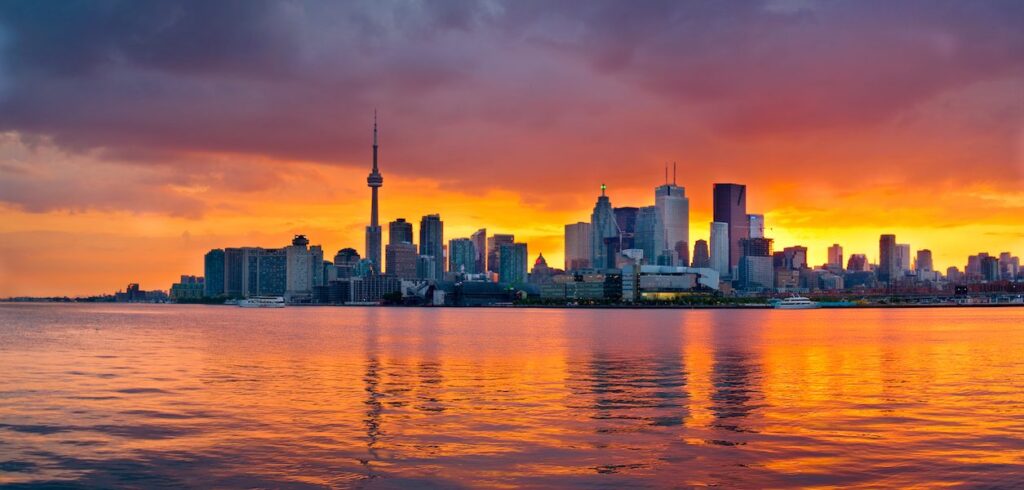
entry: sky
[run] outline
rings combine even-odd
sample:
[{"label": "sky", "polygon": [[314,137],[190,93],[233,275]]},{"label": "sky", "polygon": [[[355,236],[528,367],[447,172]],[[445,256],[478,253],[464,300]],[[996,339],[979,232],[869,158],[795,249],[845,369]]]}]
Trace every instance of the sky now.
[{"label": "sky", "polygon": [[749,213],[763,213],[776,247],[807,245],[812,264],[823,264],[830,244],[877,259],[879,234],[895,232],[898,242],[933,250],[937,267],[963,266],[969,254],[1024,251],[1024,1],[564,1],[375,1],[371,2],[157,1],[13,1],[0,2],[0,296],[106,294],[136,281],[145,289],[166,289],[182,274],[202,274],[202,255],[211,247],[288,245],[293,234],[304,233],[330,257],[343,246],[362,250],[368,217],[372,119],[376,109],[381,124],[381,221],[403,217],[417,225],[422,215],[441,213],[447,240],[484,228],[528,242],[531,260],[542,252],[552,266],[563,264],[563,224],[587,220],[603,182],[614,206],[650,206],[667,162],[674,162],[691,203],[690,240],[708,237],[713,182],[746,183]]}]

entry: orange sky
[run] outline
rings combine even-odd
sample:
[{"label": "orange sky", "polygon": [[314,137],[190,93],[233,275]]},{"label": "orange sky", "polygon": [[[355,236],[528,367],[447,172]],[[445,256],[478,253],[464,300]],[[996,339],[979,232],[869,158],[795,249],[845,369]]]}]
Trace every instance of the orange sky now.
[{"label": "orange sky", "polygon": [[181,274],[202,274],[202,253],[217,246],[284,246],[296,232],[305,234],[331,257],[342,246],[362,250],[369,205],[370,127],[375,108],[381,120],[382,221],[403,217],[417,225],[422,214],[441,213],[447,238],[464,237],[481,227],[528,241],[531,260],[542,251],[551,265],[561,266],[563,224],[587,220],[602,182],[615,206],[649,206],[666,162],[679,162],[679,181],[691,199],[691,241],[708,237],[713,182],[736,182],[748,185],[748,213],[763,213],[776,247],[808,246],[811,264],[821,264],[832,242],[876,260],[878,235],[895,232],[898,242],[933,250],[936,267],[963,266],[971,253],[1024,252],[1024,8],[1011,3],[971,2],[938,8],[928,3],[813,3],[775,0],[734,4],[590,2],[569,6],[518,2],[430,5],[415,10],[384,2],[356,6],[300,3],[177,6],[137,4],[118,12],[73,5],[0,9],[0,296],[106,294],[135,281],[147,289],[166,289]]}]

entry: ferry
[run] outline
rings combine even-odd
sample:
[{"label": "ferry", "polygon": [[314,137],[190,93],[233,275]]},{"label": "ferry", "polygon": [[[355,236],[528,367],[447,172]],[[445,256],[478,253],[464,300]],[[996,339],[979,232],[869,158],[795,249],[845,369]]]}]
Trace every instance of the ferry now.
[{"label": "ferry", "polygon": [[814,302],[805,297],[794,296],[786,298],[779,302],[775,303],[774,308],[779,309],[814,309],[822,307],[818,302]]},{"label": "ferry", "polygon": [[285,301],[283,297],[277,296],[255,296],[239,301],[238,306],[245,308],[285,308]]}]

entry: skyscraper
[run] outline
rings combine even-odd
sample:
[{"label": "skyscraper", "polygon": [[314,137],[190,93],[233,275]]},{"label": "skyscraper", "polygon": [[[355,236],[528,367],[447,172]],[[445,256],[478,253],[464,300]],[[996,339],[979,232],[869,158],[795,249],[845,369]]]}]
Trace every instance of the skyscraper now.
[{"label": "skyscraper", "polygon": [[474,243],[470,238],[457,238],[449,241],[448,251],[449,257],[449,271],[455,273],[475,274],[477,272],[476,267],[476,261],[477,255]]},{"label": "skyscraper", "polygon": [[405,220],[404,218],[398,218],[398,219],[389,223],[389,244],[408,243],[413,243],[413,225]]},{"label": "skyscraper", "polygon": [[828,248],[828,265],[833,267],[837,267],[841,269],[843,266],[843,251],[842,247],[838,244],[834,244]]},{"label": "skyscraper", "polygon": [[713,214],[714,222],[726,223],[728,227],[729,243],[729,271],[724,275],[731,275],[732,268],[737,266],[742,255],[741,239],[749,238],[749,224],[746,211],[746,189],[744,185],[729,183],[715,183],[713,187]]},{"label": "skyscraper", "polygon": [[[287,301],[303,301],[312,300],[313,287],[323,285],[323,254],[322,249],[319,245],[309,246],[309,240],[303,235],[295,235],[291,245],[284,248],[284,253],[286,262],[285,275],[285,288],[284,295]],[[261,274],[264,268],[261,263]]]},{"label": "skyscraper", "polygon": [[403,241],[398,243],[389,243],[385,248],[387,274],[394,276],[400,279],[409,280],[417,278],[417,270],[418,254],[416,248],[412,243]]},{"label": "skyscraper", "polygon": [[528,258],[527,247],[525,243],[502,244],[499,253],[500,258],[499,275],[499,282],[503,284],[523,284],[527,282],[527,262]]},{"label": "skyscraper", "polygon": [[225,252],[221,249],[212,249],[204,257],[204,288],[203,295],[206,297],[216,297],[225,294]]},{"label": "skyscraper", "polygon": [[673,183],[659,186],[655,189],[655,207],[657,215],[655,230],[655,253],[659,256],[668,251],[671,255],[673,263],[665,265],[685,265],[688,260],[689,235],[688,231],[689,213],[689,202],[683,187],[676,185],[673,171]]},{"label": "skyscraper", "polygon": [[692,267],[699,268],[707,268],[711,266],[710,255],[707,241],[701,239],[696,241],[694,247]]},{"label": "skyscraper", "polygon": [[915,270],[918,272],[930,272],[934,271],[933,265],[932,252],[928,249],[917,250],[915,265]]},{"label": "skyscraper", "polygon": [[899,272],[898,276],[902,276],[907,271],[911,270],[911,261],[910,244],[896,244],[896,267]]},{"label": "skyscraper", "polygon": [[747,218],[750,238],[764,238],[764,214],[748,214]]},{"label": "skyscraper", "polygon": [[614,214],[619,237],[617,247],[619,251],[627,249],[634,248],[634,241],[636,221],[638,212],[638,208],[634,207],[620,207],[612,209]]},{"label": "skyscraper", "polygon": [[729,232],[729,227],[728,223],[716,222],[712,222],[710,232],[710,255],[712,268],[719,272],[720,278],[726,278],[731,276],[731,267],[729,263],[730,245]]},{"label": "skyscraper", "polygon": [[867,258],[865,254],[851,254],[847,263],[846,270],[853,272],[863,272],[869,270]]},{"label": "skyscraper", "polygon": [[591,227],[590,223],[582,222],[565,225],[565,271],[585,269],[590,267],[590,245]]},{"label": "skyscraper", "polygon": [[361,258],[357,251],[352,248],[343,248],[338,251],[334,258],[334,264],[337,270],[337,275],[339,279],[343,279],[355,277],[357,268]]},{"label": "skyscraper", "polygon": [[381,247],[382,241],[378,213],[378,190],[383,184],[383,179],[378,169],[378,131],[376,113],[374,115],[373,138],[373,155],[372,170],[367,179],[367,183],[371,190],[371,211],[370,224],[366,228],[366,258],[371,261],[374,272],[379,272],[382,264],[381,259]]},{"label": "skyscraper", "polygon": [[591,267],[598,269],[605,269],[614,266],[614,256],[611,256],[611,265],[609,265],[609,252],[605,238],[614,238],[618,236],[617,228],[610,200],[605,194],[606,186],[601,184],[601,193],[596,203],[591,216],[591,238],[590,243],[591,251],[590,255]]},{"label": "skyscraper", "polygon": [[643,251],[643,262],[649,264],[655,264],[657,258],[655,237],[657,225],[657,210],[655,206],[639,207],[635,228],[634,241],[634,247]]},{"label": "skyscraper", "polygon": [[476,254],[476,258],[475,271],[478,273],[484,273],[486,270],[485,266],[486,262],[486,229],[482,228],[473,233],[470,238],[473,242]]},{"label": "skyscraper", "polygon": [[443,223],[438,214],[430,214],[422,217],[420,227],[420,256],[433,256],[434,278],[440,281],[444,276],[444,268],[445,264],[443,234]]},{"label": "skyscraper", "polygon": [[896,239],[895,235],[889,234],[880,235],[879,250],[879,265],[877,273],[879,282],[885,283],[889,283],[898,277],[898,272],[896,254],[897,254]]},{"label": "skyscraper", "polygon": [[500,269],[500,254],[501,246],[514,243],[514,235],[510,234],[495,234],[487,239],[487,271],[498,274]]}]

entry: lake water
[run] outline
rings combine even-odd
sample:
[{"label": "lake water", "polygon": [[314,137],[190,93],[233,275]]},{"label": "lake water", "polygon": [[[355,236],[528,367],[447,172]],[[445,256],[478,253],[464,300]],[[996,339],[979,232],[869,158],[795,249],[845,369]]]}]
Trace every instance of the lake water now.
[{"label": "lake water", "polygon": [[1024,308],[867,309],[806,311],[313,308],[259,310],[217,306],[135,305],[24,305],[0,304],[0,484],[105,487],[464,487],[797,486],[890,487],[954,485],[997,487],[1024,486]]}]

